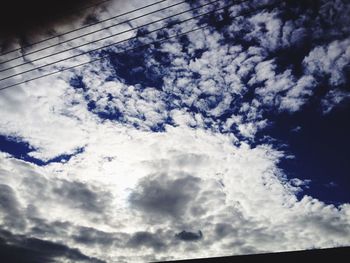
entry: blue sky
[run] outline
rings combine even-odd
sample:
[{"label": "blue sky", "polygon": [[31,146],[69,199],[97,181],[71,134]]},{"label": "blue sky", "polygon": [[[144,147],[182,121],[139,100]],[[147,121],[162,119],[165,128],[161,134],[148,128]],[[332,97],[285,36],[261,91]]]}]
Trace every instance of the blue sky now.
[{"label": "blue sky", "polygon": [[[200,10],[181,15],[178,20],[166,21],[99,43],[48,58],[47,63],[137,35],[141,37],[120,45],[108,47],[36,72],[31,72],[2,83],[6,85],[96,58],[107,58],[78,68],[2,91],[0,95],[0,181],[1,238],[23,249],[35,250],[40,244],[33,244],[33,238],[50,246],[60,246],[55,255],[44,255],[59,262],[75,257],[83,262],[137,262],[245,254],[343,246],[350,245],[350,178],[349,152],[350,82],[349,73],[350,51],[349,4],[345,1],[288,1],[277,4],[267,1],[249,1],[228,7],[221,12],[170,27],[158,34],[142,34],[167,24],[227,5],[230,1],[219,1]],[[96,39],[195,7],[207,1],[189,1],[174,8],[100,32],[96,36],[78,39],[73,43],[52,48],[51,53]],[[93,15],[97,20],[139,7],[138,1],[112,1],[103,8],[96,8]],[[136,47],[206,24],[207,28],[141,48]],[[61,32],[84,25],[87,17],[83,17],[71,25],[56,25],[51,32]],[[3,77],[44,64],[37,61],[5,73]],[[12,63],[30,61],[43,54],[26,55],[24,50],[23,57]],[[149,9],[153,10],[169,5],[166,1]],[[136,49],[122,53],[124,47]],[[60,249],[68,251],[64,257]]]}]

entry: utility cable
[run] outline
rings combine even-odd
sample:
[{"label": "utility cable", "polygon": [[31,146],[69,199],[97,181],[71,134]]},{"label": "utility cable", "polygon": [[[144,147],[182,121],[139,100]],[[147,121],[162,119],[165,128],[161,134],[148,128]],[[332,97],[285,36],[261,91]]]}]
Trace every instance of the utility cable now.
[{"label": "utility cable", "polygon": [[[0,70],[2,72],[19,67],[23,65],[31,63],[48,58],[52,56],[64,53],[85,46],[89,44],[94,43],[120,35],[129,32],[163,21],[167,20],[174,17],[190,12],[211,4],[221,0],[215,0],[215,1],[204,4],[200,6],[183,11],[164,18],[159,19],[142,25],[137,27],[122,31],[112,35],[105,37],[86,43],[61,51],[39,58],[26,62],[22,64],[11,67],[6,69]],[[39,66],[35,68],[29,69],[0,79],[2,81],[19,75],[43,68],[47,66],[55,64],[66,60],[84,55],[110,46],[124,42],[128,40],[133,39],[133,37],[128,39],[112,43],[92,50],[86,51],[76,55],[70,56],[72,57],[62,59]],[[173,23],[173,25],[180,24],[197,18],[201,16],[212,12],[216,12],[217,10],[213,11],[207,12],[184,20]],[[248,1],[250,0],[241,0],[243,1],[233,3],[219,9],[220,10],[228,7],[234,5]],[[168,25],[157,29],[159,30],[170,27]]]},{"label": "utility cable", "polygon": [[[17,51],[30,47],[34,46],[34,45],[38,44],[66,35],[95,25],[109,21],[113,19],[127,15],[147,8],[158,4],[162,2],[169,1],[167,0],[162,0],[146,5],[124,13],[105,19],[99,21],[93,22],[81,27],[58,34],[42,40],[40,40],[36,42],[30,43],[24,46],[8,51],[4,52],[6,53],[1,53],[1,55],[4,55]],[[2,64],[7,62],[9,61],[2,61],[4,62],[0,62],[0,64]],[[110,0],[106,0],[102,2],[112,1]]]},{"label": "utility cable", "polygon": [[[48,73],[19,82],[3,87],[0,88],[0,91],[4,90],[39,79],[43,78],[60,73],[66,71],[70,70],[89,64],[106,59],[110,56],[108,55],[104,55],[104,56],[90,60],[89,61],[72,66],[64,68]],[[135,50],[162,42],[185,35],[189,34],[189,33],[197,31],[210,27],[211,25],[208,24],[203,26],[195,28],[179,34],[174,35],[149,43],[139,46],[123,50],[123,51],[117,52],[114,54],[121,54],[126,52]],[[238,17],[243,16],[250,15],[262,10],[268,8],[276,6],[278,3],[283,1],[280,0],[273,4],[262,6],[253,10],[247,11],[231,17],[232,20]]]}]

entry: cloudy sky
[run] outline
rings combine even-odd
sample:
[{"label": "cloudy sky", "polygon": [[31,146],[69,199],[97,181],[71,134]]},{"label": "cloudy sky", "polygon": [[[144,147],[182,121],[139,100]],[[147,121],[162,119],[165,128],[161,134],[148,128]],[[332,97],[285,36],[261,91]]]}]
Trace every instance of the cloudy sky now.
[{"label": "cloudy sky", "polygon": [[[1,255],[16,256],[23,262],[140,262],[223,256],[346,246],[350,246],[350,123],[350,2],[345,0],[281,1],[241,1],[207,0],[199,1],[111,0],[88,9],[65,22],[51,23],[36,30],[26,31],[1,39],[0,84],[0,243]],[[39,77],[79,64],[85,64],[44,78]],[[109,18],[147,5],[147,7],[113,19]],[[100,20],[107,21],[90,26]]]}]

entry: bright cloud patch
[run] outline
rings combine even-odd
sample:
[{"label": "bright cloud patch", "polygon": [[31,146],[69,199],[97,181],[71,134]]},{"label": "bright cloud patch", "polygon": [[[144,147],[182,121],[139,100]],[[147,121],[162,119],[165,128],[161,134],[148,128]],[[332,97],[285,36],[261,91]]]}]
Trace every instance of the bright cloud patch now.
[{"label": "bright cloud patch", "polygon": [[290,184],[275,166],[282,154],[265,145],[252,149],[246,144],[239,147],[232,146],[233,138],[184,127],[169,128],[163,133],[151,133],[105,124],[92,133],[91,139],[83,153],[62,164],[54,163],[40,167],[17,160],[3,154],[1,163],[2,197],[2,224],[6,230],[35,238],[41,238],[68,245],[89,257],[95,257],[102,260],[119,262],[124,257],[131,261],[149,257],[154,260],[177,258],[192,257],[303,249],[314,247],[326,247],[346,244],[349,233],[349,205],[337,208],[306,196],[299,202],[294,194],[301,189]]}]

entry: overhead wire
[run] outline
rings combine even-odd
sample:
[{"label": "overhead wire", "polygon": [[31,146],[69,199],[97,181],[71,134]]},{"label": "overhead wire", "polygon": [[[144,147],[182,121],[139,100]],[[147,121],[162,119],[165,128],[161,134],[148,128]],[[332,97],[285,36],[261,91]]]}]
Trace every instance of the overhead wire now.
[{"label": "overhead wire", "polygon": [[[42,48],[26,53],[25,56],[27,56],[58,46],[87,36],[92,35],[96,33],[101,32],[119,25],[125,24],[144,17],[153,14],[166,10],[184,3],[186,3],[186,0],[174,4],[145,14],[123,21],[109,26],[80,35],[77,36],[46,47]],[[10,67],[3,69],[0,70],[0,72],[3,72],[7,70],[15,68],[15,67],[24,65],[38,60],[41,59],[41,58],[37,58],[37,59],[26,62]],[[69,49],[66,51],[70,50],[93,43],[100,41],[104,39],[100,39],[98,40],[92,41],[83,45],[76,46]],[[14,58],[12,58],[8,60],[0,62],[0,65],[9,62],[13,61],[22,57],[24,57],[22,55]],[[49,55],[51,56],[65,52],[65,50],[59,52]],[[220,1],[221,0],[216,0],[212,2],[212,3]],[[115,35],[113,35],[108,37],[107,38],[111,37]],[[47,57],[42,57],[42,58],[46,58]]]},{"label": "overhead wire", "polygon": [[[163,21],[164,21],[177,16],[199,9],[219,1],[221,0],[214,0],[216,1],[209,2],[205,4],[177,13],[167,17],[156,20],[150,22],[137,27],[122,31],[96,40],[63,50],[46,56],[31,60],[22,64],[11,67],[6,69],[0,70],[2,72],[19,67],[23,65],[32,63],[41,60],[73,50],[77,49],[84,46],[104,40],[126,33],[131,32],[144,27]],[[81,56],[104,48],[113,45],[121,43],[127,40],[120,40],[122,41],[115,42],[111,44],[105,45],[101,47],[83,52],[72,56],[68,58],[62,59],[49,63],[43,65],[38,67],[22,71],[2,78],[0,78],[0,82],[7,79],[40,69],[45,67],[51,65],[73,58]],[[202,15],[198,15],[187,19],[173,24],[176,24],[186,22],[192,20],[201,16]],[[244,0],[232,3],[231,5],[234,5],[249,1],[250,0]],[[163,26],[160,30],[169,27],[167,26]],[[225,7],[221,8],[224,9]]]},{"label": "overhead wire", "polygon": [[[170,1],[168,0],[161,0],[156,2],[134,9],[126,12],[101,20],[90,23],[87,24],[81,27],[74,29],[49,37],[45,39],[40,40],[36,42],[30,43],[24,46],[23,46],[0,54],[3,56],[13,52],[25,49],[32,46],[46,42],[53,39],[61,37],[65,35],[79,31],[96,25],[102,23],[118,18],[124,16],[140,11],[163,2]],[[4,61],[0,62],[0,64],[2,64],[10,61],[12,60],[7,60],[9,61]],[[101,2],[102,3],[107,2],[112,0],[106,0]],[[20,56],[15,59],[22,57]],[[90,7],[90,8],[94,6],[95,5],[91,6]]]},{"label": "overhead wire", "polygon": [[[70,70],[89,64],[106,59],[110,56],[109,55],[105,55],[82,63],[67,67],[51,72],[35,77],[19,82],[8,85],[0,88],[0,92],[1,91],[24,84],[30,82],[63,72]],[[192,32],[198,31],[212,26],[209,24],[206,25],[202,26],[177,34],[158,40],[139,46],[130,48],[116,53],[114,54],[121,54],[126,52],[135,50],[152,45],[159,43],[188,34]],[[232,20],[238,17],[253,14],[258,11],[271,7],[275,6],[279,3],[284,1],[283,0],[279,0],[272,4],[268,4],[255,9],[243,12],[230,18]],[[219,10],[216,10],[209,13],[211,13]],[[207,13],[201,16],[210,14]],[[152,31],[148,32],[152,34]],[[223,7],[226,8],[228,7]],[[222,9],[224,8],[219,8]]]}]

